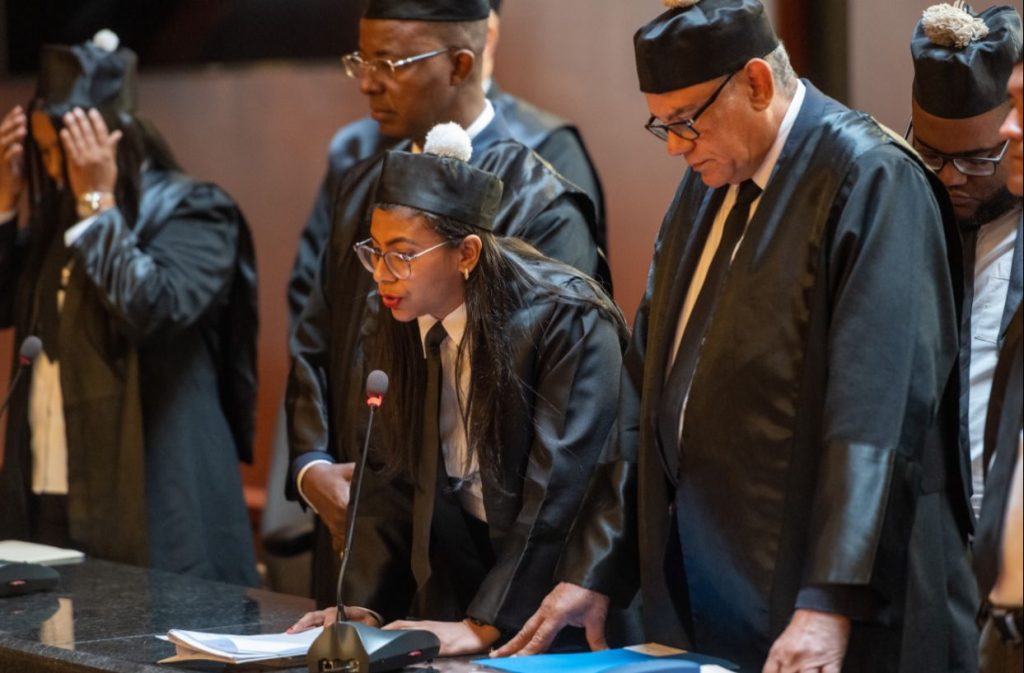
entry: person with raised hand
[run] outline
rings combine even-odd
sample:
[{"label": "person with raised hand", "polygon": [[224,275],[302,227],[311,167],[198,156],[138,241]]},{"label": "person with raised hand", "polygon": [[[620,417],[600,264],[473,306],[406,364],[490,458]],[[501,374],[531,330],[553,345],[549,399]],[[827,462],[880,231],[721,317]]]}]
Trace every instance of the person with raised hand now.
[{"label": "person with raised hand", "polygon": [[[258,582],[252,538],[242,490],[238,460],[251,461],[255,406],[256,288],[254,257],[248,227],[236,204],[220,188],[185,175],[156,129],[136,113],[136,57],[109,31],[101,31],[91,43],[43,47],[38,85],[31,104],[8,111],[0,125],[0,325],[14,328],[18,341],[31,333],[42,338],[43,351],[32,366],[30,385],[19,388],[11,404],[0,482],[0,536],[79,548],[93,557],[154,567],[209,579],[252,585]],[[18,226],[23,193],[27,204],[25,226]]]}]

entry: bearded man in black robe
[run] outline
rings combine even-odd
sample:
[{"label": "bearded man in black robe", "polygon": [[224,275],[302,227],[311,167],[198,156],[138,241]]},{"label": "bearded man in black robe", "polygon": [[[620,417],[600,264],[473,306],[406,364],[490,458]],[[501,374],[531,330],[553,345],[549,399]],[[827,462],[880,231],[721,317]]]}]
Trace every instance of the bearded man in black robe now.
[{"label": "bearded man in black robe", "polygon": [[660,229],[648,286],[625,358],[618,437],[595,476],[562,561],[562,580],[531,621],[499,654],[537,651],[565,622],[585,626],[597,645],[607,602],[628,599],[633,577],[641,584],[647,637],[734,660],[745,671],[954,671],[946,645],[956,624],[932,605],[946,601],[947,583],[963,575],[946,566],[942,532],[967,505],[958,484],[956,433],[957,298],[949,264],[960,259],[954,225],[940,186],[906,146],[866,116],[838,104],[795,76],[758,0],[681,2],[636,32],[635,43],[640,83],[652,115],[646,126],[690,166]]},{"label": "bearded man in black robe", "polygon": [[915,68],[910,139],[925,163],[934,171],[949,192],[964,242],[965,299],[961,335],[961,444],[965,461],[965,488],[970,489],[974,513],[978,514],[983,494],[982,438],[995,361],[1013,315],[1021,303],[1024,268],[1024,212],[1021,197],[1006,189],[1006,179],[1012,167],[1008,141],[1000,136],[1000,128],[1012,106],[1006,96],[1006,81],[1022,50],[1021,16],[1012,6],[993,6],[976,15],[965,9],[943,3],[928,8],[916,26],[910,46]]},{"label": "bearded man in black robe", "polygon": [[[548,255],[593,276],[598,269],[599,253],[592,234],[595,216],[592,203],[584,193],[556,173],[534,153],[513,139],[507,126],[483,95],[479,55],[485,44],[489,7],[487,1],[375,0],[368,5],[360,24],[360,51],[345,58],[347,68],[369,100],[371,115],[384,135],[404,139],[396,149],[421,148],[427,131],[438,122],[453,121],[466,128],[473,141],[472,165],[497,175],[506,185],[494,227],[495,233],[522,238]],[[383,152],[354,164],[335,184],[331,197],[330,236],[320,258],[318,273],[291,339],[293,363],[286,399],[291,470],[287,488],[291,497],[300,496],[318,512],[320,522],[314,548],[314,596],[323,604],[333,604],[338,556],[330,549],[343,539],[352,461],[361,443],[361,387],[364,380],[359,342],[374,333],[374,317],[366,310],[371,281],[351,250],[354,244],[368,237],[370,208]]]}]

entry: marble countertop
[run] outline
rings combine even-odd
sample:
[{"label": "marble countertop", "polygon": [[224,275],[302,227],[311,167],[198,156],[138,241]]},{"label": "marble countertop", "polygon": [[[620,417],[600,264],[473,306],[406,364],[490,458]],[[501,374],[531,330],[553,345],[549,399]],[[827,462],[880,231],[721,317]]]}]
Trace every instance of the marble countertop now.
[{"label": "marble countertop", "polygon": [[[173,628],[239,634],[280,633],[314,605],[309,599],[191,578],[166,572],[89,559],[79,564],[55,566],[62,578],[57,591],[0,599],[0,671],[70,673],[102,671],[116,673],[166,673],[177,670],[223,671],[223,665],[156,665],[157,661],[174,654],[174,645],[155,638]],[[460,659],[437,660],[424,669],[444,673],[470,673],[492,671]],[[231,671],[262,670],[258,667],[235,668]],[[281,670],[298,673],[307,669],[302,667]]]}]

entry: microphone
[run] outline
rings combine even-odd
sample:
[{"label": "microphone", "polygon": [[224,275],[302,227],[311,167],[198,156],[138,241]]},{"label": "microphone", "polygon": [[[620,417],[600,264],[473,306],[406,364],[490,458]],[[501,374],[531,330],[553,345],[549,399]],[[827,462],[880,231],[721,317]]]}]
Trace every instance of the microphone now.
[{"label": "microphone", "polygon": [[349,508],[346,535],[345,549],[342,553],[341,563],[336,590],[336,605],[338,609],[338,622],[344,621],[344,607],[342,597],[342,587],[351,549],[358,506],[370,439],[372,432],[374,413],[383,404],[383,397],[389,387],[389,380],[387,374],[380,370],[372,370],[367,378],[366,387],[366,403],[369,410],[369,418],[359,463],[353,475],[354,487],[349,500]]},{"label": "microphone", "polygon": [[375,411],[382,405],[389,383],[387,373],[376,369],[368,375],[366,386],[366,403],[369,409],[369,419],[359,462],[353,476],[354,486],[349,503],[345,548],[342,554],[336,594],[338,621],[326,626],[310,647],[306,656],[309,673],[341,672],[350,673],[380,673],[399,670],[413,664],[432,660],[440,652],[440,642],[436,635],[427,630],[384,630],[356,622],[346,621],[342,596],[343,581],[350,555],[358,506]]},{"label": "microphone", "polygon": [[33,362],[42,350],[42,342],[38,336],[30,335],[23,340],[19,350],[19,358],[17,370],[8,388],[6,397],[0,409],[0,418],[1,420],[9,404],[13,394],[25,371]]}]

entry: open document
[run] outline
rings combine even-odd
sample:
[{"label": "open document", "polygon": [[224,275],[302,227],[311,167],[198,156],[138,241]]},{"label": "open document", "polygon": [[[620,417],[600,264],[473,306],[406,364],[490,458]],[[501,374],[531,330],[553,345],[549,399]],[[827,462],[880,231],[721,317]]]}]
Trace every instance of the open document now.
[{"label": "open document", "polygon": [[293,634],[235,635],[171,629],[167,635],[157,637],[170,642],[176,646],[176,654],[161,660],[157,663],[173,663],[198,660],[235,664],[261,662],[305,656],[312,643],[321,632],[323,628],[317,628]]}]

